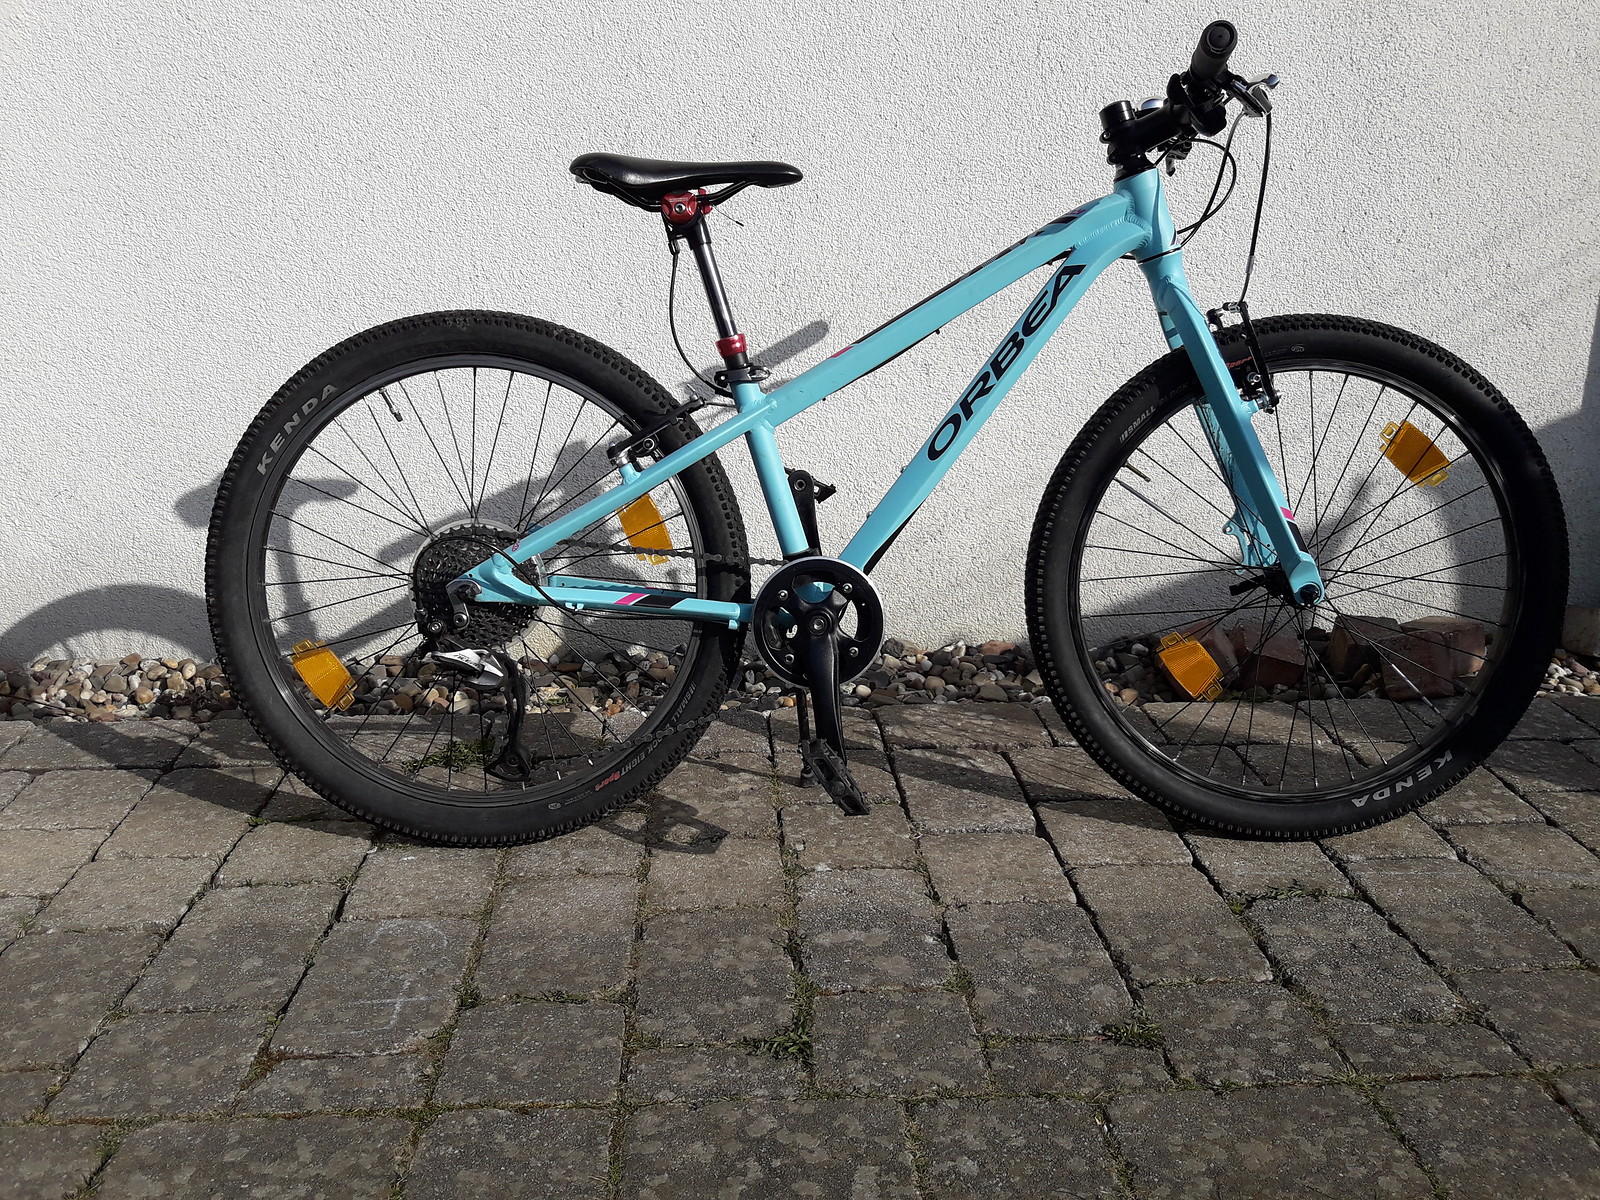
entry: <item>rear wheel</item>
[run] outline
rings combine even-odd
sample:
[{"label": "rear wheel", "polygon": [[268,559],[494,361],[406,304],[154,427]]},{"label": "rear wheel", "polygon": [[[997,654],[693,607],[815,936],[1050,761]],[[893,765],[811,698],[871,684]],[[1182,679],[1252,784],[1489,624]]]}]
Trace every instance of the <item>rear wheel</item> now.
[{"label": "rear wheel", "polygon": [[[287,766],[327,799],[367,819],[413,835],[463,844],[501,844],[548,836],[594,819],[661,778],[687,753],[724,697],[738,655],[739,633],[687,620],[610,617],[552,607],[472,602],[459,641],[506,671],[507,681],[449,669],[431,657],[422,626],[451,616],[450,580],[541,525],[621,482],[605,450],[669,409],[666,391],[618,353],[566,329],[519,316],[468,312],[412,317],[357,335],[308,364],[268,403],[244,437],[222,481],[212,519],[207,558],[208,601],[216,647],[254,725]],[[749,597],[743,530],[727,480],[713,458],[691,468],[649,493],[648,521],[632,505],[631,539],[615,513],[528,564],[523,576],[565,572],[725,600]],[[664,452],[682,445],[693,432],[685,425],[663,433]],[[517,726],[518,761],[501,756]]]},{"label": "rear wheel", "polygon": [[[1450,787],[1501,741],[1532,699],[1556,640],[1566,588],[1566,530],[1551,473],[1531,433],[1498,392],[1463,362],[1419,337],[1376,323],[1326,316],[1294,316],[1256,323],[1281,403],[1253,421],[1326,583],[1326,597],[1311,610],[1292,605],[1285,585],[1244,562],[1255,545],[1227,528],[1239,516],[1195,412],[1201,388],[1181,351],[1152,364],[1106,403],[1063,457],[1036,520],[1028,571],[1030,628],[1051,695],[1077,739],[1105,768],[1142,796],[1198,822],[1258,836],[1319,837],[1391,819]],[[1225,358],[1244,352],[1235,331],[1221,338]]]}]

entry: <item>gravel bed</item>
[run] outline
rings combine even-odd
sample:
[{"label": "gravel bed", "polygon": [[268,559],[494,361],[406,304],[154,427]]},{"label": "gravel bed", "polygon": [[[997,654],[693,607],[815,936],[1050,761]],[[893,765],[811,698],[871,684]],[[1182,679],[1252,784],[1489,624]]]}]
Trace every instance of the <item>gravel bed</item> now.
[{"label": "gravel bed", "polygon": [[[229,682],[217,664],[189,658],[151,658],[132,653],[118,660],[57,659],[0,665],[0,719],[106,721],[151,717],[185,719],[204,724],[238,708]],[[1043,684],[1027,646],[1007,641],[957,642],[929,650],[900,639],[888,639],[878,665],[846,687],[843,704],[870,708],[919,703],[1044,701]],[[661,654],[627,657],[617,653],[599,662],[523,659],[536,705],[548,707],[580,707],[613,713],[642,703],[645,707],[669,685],[675,670]],[[389,655],[357,680],[356,712],[380,713],[493,711],[504,707],[503,696],[450,685],[445,676],[426,663],[408,675],[405,661]],[[1106,688],[1128,704],[1174,699],[1147,654],[1123,653],[1097,663]],[[1600,695],[1600,661],[1558,649],[1540,686],[1543,693]],[[723,706],[766,710],[793,705],[777,679],[761,663],[745,662]],[[1293,702],[1303,697],[1281,685],[1232,693],[1248,699]]]}]

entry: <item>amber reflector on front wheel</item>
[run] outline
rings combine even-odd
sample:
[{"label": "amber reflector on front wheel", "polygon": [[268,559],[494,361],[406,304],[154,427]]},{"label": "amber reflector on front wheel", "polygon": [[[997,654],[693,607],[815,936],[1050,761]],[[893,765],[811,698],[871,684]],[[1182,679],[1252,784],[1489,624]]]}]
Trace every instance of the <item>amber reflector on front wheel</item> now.
[{"label": "amber reflector on front wheel", "polygon": [[1384,444],[1384,454],[1412,483],[1423,486],[1437,486],[1448,477],[1449,459],[1426,434],[1408,421],[1397,423],[1391,422],[1384,427],[1380,435]]},{"label": "amber reflector on front wheel", "polygon": [[1221,669],[1204,646],[1184,634],[1172,633],[1162,637],[1158,657],[1176,685],[1188,694],[1190,699],[1216,700],[1221,694]]},{"label": "amber reflector on front wheel", "polygon": [[[627,539],[636,550],[649,551],[673,549],[670,533],[652,498],[647,493],[620,510],[619,515]],[[658,565],[667,562],[667,556],[650,553],[640,553],[635,557],[652,565]]]},{"label": "amber reflector on front wheel", "polygon": [[353,702],[354,681],[350,673],[336,653],[321,642],[306,640],[295,644],[292,649],[291,663],[308,688],[325,707],[342,710],[349,708]]}]

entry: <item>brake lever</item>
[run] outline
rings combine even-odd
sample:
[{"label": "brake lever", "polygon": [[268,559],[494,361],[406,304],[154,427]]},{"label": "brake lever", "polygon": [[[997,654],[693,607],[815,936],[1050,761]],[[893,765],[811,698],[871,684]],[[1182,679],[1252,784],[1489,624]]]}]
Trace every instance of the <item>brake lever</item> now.
[{"label": "brake lever", "polygon": [[1232,74],[1225,77],[1224,88],[1242,104],[1248,114],[1257,118],[1265,117],[1272,109],[1269,92],[1278,86],[1281,80],[1277,74],[1269,72],[1248,80]]}]

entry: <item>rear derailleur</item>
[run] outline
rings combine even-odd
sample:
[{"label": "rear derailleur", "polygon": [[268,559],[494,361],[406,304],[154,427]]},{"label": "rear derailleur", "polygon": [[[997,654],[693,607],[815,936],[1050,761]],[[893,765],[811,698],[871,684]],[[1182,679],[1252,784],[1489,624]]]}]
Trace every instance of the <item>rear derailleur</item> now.
[{"label": "rear derailleur", "polygon": [[[768,667],[795,690],[802,765],[802,787],[818,782],[845,813],[861,816],[870,810],[849,770],[842,727],[840,687],[874,665],[883,635],[883,612],[874,588],[862,571],[840,560],[817,556],[797,559],[782,566],[766,582],[755,600],[753,624],[755,646]],[[815,711],[816,735],[812,735],[806,692]]]},{"label": "rear derailleur", "polygon": [[502,739],[495,738],[492,717],[488,718],[483,735],[486,743],[484,768],[487,773],[508,782],[524,784],[532,775],[533,763],[521,743],[521,729],[526,713],[529,696],[526,676],[515,659],[503,650],[490,648],[475,648],[462,645],[448,635],[442,635],[421,656],[423,660],[455,676],[460,683],[482,692],[504,691],[508,724]]}]

